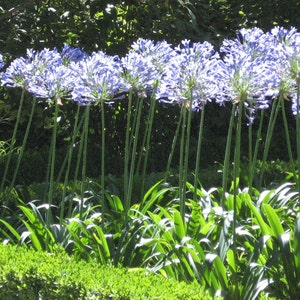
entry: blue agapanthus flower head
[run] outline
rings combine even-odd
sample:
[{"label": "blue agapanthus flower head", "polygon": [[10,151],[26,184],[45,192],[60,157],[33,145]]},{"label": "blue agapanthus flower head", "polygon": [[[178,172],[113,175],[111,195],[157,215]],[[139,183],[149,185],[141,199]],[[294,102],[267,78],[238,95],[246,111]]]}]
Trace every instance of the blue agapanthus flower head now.
[{"label": "blue agapanthus flower head", "polygon": [[141,96],[144,97],[148,94],[154,95],[157,91],[157,86],[159,83],[166,75],[167,66],[171,58],[177,54],[172,47],[166,41],[156,42],[146,39],[141,38],[132,44],[131,50],[125,58],[123,58],[122,62],[124,69],[124,78],[130,88],[135,91]]},{"label": "blue agapanthus flower head", "polygon": [[14,59],[3,74],[2,73],[1,80],[1,84],[8,87],[12,88],[19,87],[26,89],[28,85],[28,83],[30,76],[30,70],[29,65],[32,59],[33,54],[34,56],[34,52],[32,49],[28,49],[30,50],[27,50],[27,56]]},{"label": "blue agapanthus flower head", "polygon": [[295,115],[297,112],[297,107],[299,106],[297,103],[297,85],[300,84],[300,34],[295,27],[291,27],[289,30],[283,27],[275,26],[268,34],[267,32],[268,40],[266,51],[266,58],[270,63],[274,65],[274,73],[276,77],[273,88],[278,95],[280,95],[286,99],[292,99],[292,109]]},{"label": "blue agapanthus flower head", "polygon": [[158,88],[158,98],[162,101],[172,103],[177,103],[185,105],[187,108],[200,109],[205,103],[211,99],[216,89],[216,83],[213,79],[213,65],[217,63],[218,57],[212,45],[208,42],[191,44],[189,40],[183,40],[179,46],[175,48],[176,53],[167,64],[166,75],[163,79]]},{"label": "blue agapanthus flower head", "polygon": [[4,66],[4,63],[3,56],[4,55],[0,54],[0,68],[1,70]]},{"label": "blue agapanthus flower head", "polygon": [[71,96],[72,99],[81,105],[87,105],[92,103],[96,103],[100,101],[111,101],[119,93],[125,91],[124,85],[120,75],[122,68],[119,60],[114,57],[108,55],[100,51],[99,52],[95,52],[89,57],[79,61],[71,63],[70,66],[73,78]]},{"label": "blue agapanthus flower head", "polygon": [[71,73],[67,67],[63,65],[63,61],[60,52],[56,49],[51,50],[46,48],[38,52],[33,53],[29,62],[27,65],[28,71],[27,88],[30,93],[39,98],[43,98],[49,101],[55,100],[61,103],[61,99],[67,96],[70,89],[69,85],[72,80]]},{"label": "blue agapanthus flower head", "polygon": [[146,97],[149,92],[151,92],[156,81],[159,80],[159,73],[158,69],[154,64],[152,60],[152,56],[145,55],[141,55],[139,52],[130,50],[125,57],[121,58],[122,68],[122,78],[126,87],[128,90],[138,94],[139,97]]},{"label": "blue agapanthus flower head", "polygon": [[133,43],[131,47],[133,51],[134,51],[140,55],[145,58],[149,58],[151,62],[155,67],[158,73],[161,74],[163,71],[166,65],[170,60],[170,59],[176,55],[176,53],[170,44],[169,44],[165,41],[157,42],[155,43],[154,41],[145,39],[139,39],[134,43]]},{"label": "blue agapanthus flower head", "polygon": [[50,101],[54,100],[61,101],[60,99],[67,96],[67,94],[70,89],[69,85],[72,80],[71,72],[67,67],[63,65],[61,56],[57,49],[49,50],[51,49],[44,49],[40,51],[36,51],[29,49],[25,58],[18,58],[14,60],[2,75],[2,84],[9,87],[20,87],[26,90],[36,97],[46,99]]},{"label": "blue agapanthus flower head", "polygon": [[249,110],[254,109],[266,109],[269,105],[272,98],[276,96],[276,92],[274,89],[278,81],[276,73],[276,66],[272,60],[268,59],[266,52],[269,46],[268,37],[261,31],[257,29],[241,31],[241,37],[231,42],[226,39],[220,49],[220,53],[224,53],[221,65],[216,74],[216,78],[221,86],[221,93],[222,97],[217,100],[222,101],[231,101],[236,102],[243,101],[245,105]]},{"label": "blue agapanthus flower head", "polygon": [[68,65],[72,62],[77,62],[87,58],[88,56],[86,52],[79,48],[74,48],[69,45],[70,44],[65,44],[61,51],[61,55],[63,62],[64,65]]}]

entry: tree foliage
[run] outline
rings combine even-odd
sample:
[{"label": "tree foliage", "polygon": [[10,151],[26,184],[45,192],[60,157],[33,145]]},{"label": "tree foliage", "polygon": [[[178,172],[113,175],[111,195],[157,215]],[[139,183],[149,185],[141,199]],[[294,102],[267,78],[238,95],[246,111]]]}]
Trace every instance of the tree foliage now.
[{"label": "tree foliage", "polygon": [[284,26],[297,26],[300,22],[300,18],[297,12],[300,5],[300,1],[295,0],[273,1],[235,1],[220,0],[216,1],[210,0],[201,1],[195,0],[133,0],[129,1],[111,0],[106,1],[92,0],[81,0],[69,1],[49,0],[45,1],[37,0],[3,0],[0,7],[0,51],[13,56],[23,54],[26,48],[60,47],[64,43],[68,43],[74,46],[79,46],[88,51],[100,49],[113,54],[124,54],[131,43],[139,37],[157,40],[166,40],[171,43],[178,43],[181,39],[202,40],[209,40],[216,43],[225,37],[233,36],[238,28],[256,26],[268,30],[276,24]]}]

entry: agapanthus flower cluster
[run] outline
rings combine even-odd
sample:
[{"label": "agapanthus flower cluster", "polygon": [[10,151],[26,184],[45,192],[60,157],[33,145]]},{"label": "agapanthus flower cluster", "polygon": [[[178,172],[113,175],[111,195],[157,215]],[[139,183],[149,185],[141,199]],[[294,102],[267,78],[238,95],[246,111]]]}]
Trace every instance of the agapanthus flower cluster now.
[{"label": "agapanthus flower cluster", "polygon": [[286,99],[292,99],[292,109],[295,114],[299,114],[299,108],[298,89],[300,82],[300,33],[293,27],[288,30],[284,28],[280,27],[275,27],[267,34],[269,43],[271,47],[267,52],[268,59],[269,59],[274,63],[276,70],[275,74],[277,78],[276,83],[277,83],[276,88],[277,94],[282,96]]},{"label": "agapanthus flower cluster", "polygon": [[4,63],[3,56],[4,55],[0,54],[0,68],[1,70],[4,66]]},{"label": "agapanthus flower cluster", "polygon": [[73,76],[69,67],[63,63],[63,55],[56,49],[53,50],[47,49],[37,52],[31,49],[27,51],[27,56],[24,58],[18,58],[14,60],[2,75],[2,85],[10,87],[20,87],[26,90],[36,97],[41,99],[54,100],[61,102],[61,99],[66,97],[71,88],[70,84],[73,82]]},{"label": "agapanthus flower cluster", "polygon": [[216,85],[214,79],[214,66],[217,62],[218,56],[214,50],[213,46],[209,42],[191,44],[189,40],[184,40],[179,46],[175,48],[176,54],[170,59],[166,69],[165,75],[160,83],[158,90],[158,98],[164,99],[165,102],[178,103],[182,103],[187,107],[192,107],[192,109],[198,109],[213,97],[214,95]]},{"label": "agapanthus flower cluster", "polygon": [[[235,39],[225,39],[217,52],[209,42],[197,43],[184,40],[177,46],[173,47],[165,41],[157,42],[145,39],[139,39],[133,43],[127,54],[123,57],[112,56],[100,51],[89,54],[78,48],[73,48],[66,44],[61,50],[55,49],[45,49],[40,51],[28,50],[26,57],[18,58],[13,61],[2,74],[1,84],[8,87],[20,87],[39,98],[60,102],[64,99],[70,99],[81,105],[88,105],[103,101],[111,103],[116,99],[126,99],[125,94],[132,93],[141,98],[151,96],[162,102],[183,105],[189,109],[201,109],[207,102],[212,101],[224,105],[229,102],[243,102],[249,113],[249,118],[251,122],[257,110],[269,108],[272,100],[279,96],[292,100],[292,108],[295,114],[299,114],[300,56],[300,34],[295,28],[285,29],[281,27],[275,27],[267,33],[258,28],[240,29]],[[4,66],[2,56],[0,56],[0,67]]]},{"label": "agapanthus flower cluster", "polygon": [[92,103],[96,103],[102,100],[106,101],[111,100],[115,97],[115,95],[121,91],[125,91],[123,82],[121,76],[121,65],[118,58],[106,55],[104,52],[94,52],[91,56],[76,62],[71,63],[69,69],[72,71],[73,81],[70,85],[71,89],[71,98],[81,105],[84,105]]}]

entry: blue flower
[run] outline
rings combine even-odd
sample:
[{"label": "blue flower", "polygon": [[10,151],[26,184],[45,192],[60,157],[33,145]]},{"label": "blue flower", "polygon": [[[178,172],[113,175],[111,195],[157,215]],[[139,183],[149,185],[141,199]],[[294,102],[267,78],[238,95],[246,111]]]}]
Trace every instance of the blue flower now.
[{"label": "blue flower", "polygon": [[70,66],[73,78],[71,96],[72,99],[82,105],[86,105],[104,100],[105,101],[111,101],[118,93],[126,91],[120,74],[122,70],[120,62],[113,57],[101,52],[95,52],[89,57],[79,61],[71,63]]},{"label": "blue flower", "polygon": [[201,43],[195,43],[190,46],[190,41],[184,39],[179,46],[175,48],[176,55],[171,57],[167,65],[166,74],[158,87],[158,98],[165,102],[183,104],[188,108],[197,109],[201,108],[207,101],[211,100],[216,90],[216,82],[213,80],[212,71],[218,60],[218,56],[211,44],[207,42]]},{"label": "blue flower", "polygon": [[[256,28],[252,30],[243,30],[239,33],[238,38],[232,41],[224,40],[220,49],[221,55],[223,58],[219,68],[216,73],[216,80],[218,80],[220,86],[219,91],[221,91],[220,96],[217,100],[222,102],[227,101],[238,102],[243,101],[251,116],[256,109],[264,109],[268,108],[271,99],[277,95],[274,89],[278,81],[276,73],[276,66],[273,61],[268,58],[266,51],[270,45],[268,38],[261,30]],[[254,119],[252,116],[250,122]]]},{"label": "blue flower", "polygon": [[50,101],[54,100],[61,104],[61,99],[67,97],[68,93],[70,90],[70,84],[72,81],[71,71],[64,64],[61,55],[56,49],[51,50],[47,49],[43,49],[42,51],[34,53],[28,66],[30,71],[28,75],[27,86],[28,91],[38,98],[42,98],[46,99]]},{"label": "blue flower", "polygon": [[2,54],[0,54],[0,68],[1,70],[4,66],[4,63]]},{"label": "blue flower", "polygon": [[133,43],[131,47],[133,51],[140,55],[145,59],[149,59],[151,63],[154,67],[157,75],[157,80],[161,80],[161,79],[165,74],[165,70],[166,66],[172,57],[176,56],[176,51],[165,41],[155,43],[154,41],[145,39],[139,39],[134,43]]},{"label": "blue flower", "polygon": [[79,48],[73,48],[69,45],[67,44],[66,43],[61,51],[61,55],[63,62],[64,65],[68,65],[72,62],[77,62],[82,60],[88,58],[88,56],[86,52]]},{"label": "blue flower", "polygon": [[26,58],[20,57],[22,58],[17,58],[11,62],[11,63],[1,77],[1,83],[3,86],[12,87],[10,88],[20,87],[26,89],[28,82],[30,71],[28,67],[28,65],[30,62],[32,56],[33,50],[27,50],[27,56]]},{"label": "blue flower", "polygon": [[121,75],[125,86],[127,90],[138,94],[139,97],[146,97],[148,92],[153,90],[153,86],[157,79],[157,71],[150,57],[141,55],[137,52],[130,50],[125,57],[121,58],[121,60],[123,71]]},{"label": "blue flower", "polygon": [[273,62],[276,76],[276,83],[274,87],[278,95],[282,96],[286,99],[292,99],[292,110],[294,114],[299,113],[299,106],[298,91],[297,87],[300,83],[300,33],[293,27],[287,29],[276,26],[268,34],[269,44],[270,46],[266,55],[268,60]]},{"label": "blue flower", "polygon": [[47,99],[49,102],[54,100],[61,104],[61,99],[67,97],[71,87],[70,85],[73,80],[71,71],[67,66],[63,65],[63,60],[61,54],[55,49],[51,50],[47,48],[37,52],[31,49],[27,50],[27,54],[26,58],[18,58],[14,60],[2,75],[2,84],[9,87],[20,87],[26,90],[36,97]]}]

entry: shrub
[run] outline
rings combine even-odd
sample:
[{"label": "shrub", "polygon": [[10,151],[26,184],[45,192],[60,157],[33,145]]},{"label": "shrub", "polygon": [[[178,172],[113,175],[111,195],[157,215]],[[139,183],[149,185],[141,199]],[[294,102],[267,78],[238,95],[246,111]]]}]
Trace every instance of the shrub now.
[{"label": "shrub", "polygon": [[0,299],[12,299],[210,299],[204,293],[202,288],[196,283],[188,284],[171,280],[152,274],[148,274],[145,270],[139,269],[131,269],[106,267],[93,263],[87,263],[83,261],[76,262],[62,251],[54,254],[48,254],[44,252],[38,252],[28,249],[6,245],[0,245],[0,262],[2,266],[0,272]]}]

